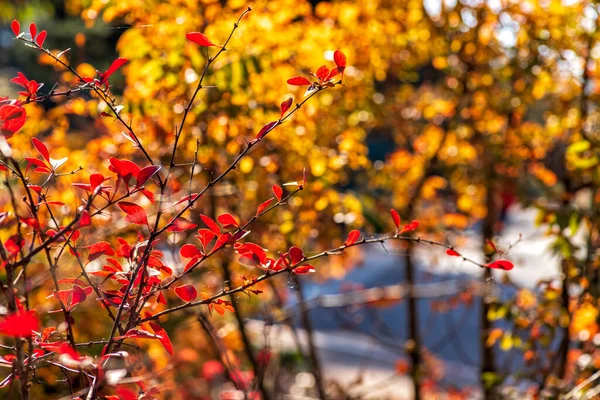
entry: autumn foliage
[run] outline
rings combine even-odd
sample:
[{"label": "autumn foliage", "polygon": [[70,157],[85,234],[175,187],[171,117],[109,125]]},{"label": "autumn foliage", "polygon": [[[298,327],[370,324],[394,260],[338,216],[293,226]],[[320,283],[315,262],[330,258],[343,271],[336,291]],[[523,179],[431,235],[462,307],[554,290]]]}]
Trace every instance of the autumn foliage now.
[{"label": "autumn foliage", "polygon": [[[6,20],[16,54],[36,57],[37,69],[17,71],[9,78],[12,96],[0,94],[0,280],[1,396],[30,398],[134,399],[175,398],[224,398],[271,399],[294,392],[313,398],[361,398],[386,387],[387,383],[344,382],[323,365],[310,317],[315,309],[334,309],[332,320],[354,334],[370,322],[377,328],[368,336],[395,356],[392,379],[410,377],[401,394],[417,398],[594,398],[600,365],[600,264],[598,144],[596,27],[600,13],[594,2],[507,3],[503,2],[430,2],[258,1],[253,9],[238,2],[84,2],[69,0],[67,10],[83,20],[89,35],[78,33],[63,47],[65,33],[22,17]],[[537,211],[534,232],[548,241],[544,253],[559,265],[555,276],[524,285],[519,281],[533,240],[507,229],[513,209]],[[372,268],[375,250],[399,266],[403,283],[384,277],[380,288],[341,282],[338,293],[307,298],[309,282],[342,279],[360,268]],[[100,19],[120,32],[115,55],[86,59],[94,43],[94,26]],[[439,353],[449,345],[477,373],[468,386],[451,380]],[[424,264],[465,268],[474,276],[453,287],[420,266]],[[476,318],[476,357],[459,347],[469,317]],[[289,353],[272,342],[271,328],[288,327],[296,349]],[[379,316],[402,306],[399,332]],[[426,325],[439,316],[447,321],[444,331]],[[422,314],[426,300],[432,316]]]}]

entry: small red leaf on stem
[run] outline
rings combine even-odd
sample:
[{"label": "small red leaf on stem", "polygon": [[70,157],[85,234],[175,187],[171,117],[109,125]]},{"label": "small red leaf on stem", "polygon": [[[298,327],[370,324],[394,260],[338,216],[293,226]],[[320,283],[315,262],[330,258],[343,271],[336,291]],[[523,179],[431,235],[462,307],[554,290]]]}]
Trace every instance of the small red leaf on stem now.
[{"label": "small red leaf on stem", "polygon": [[217,251],[221,248],[227,244],[232,237],[229,233],[225,233],[220,235],[217,240],[211,251],[213,253]]},{"label": "small red leaf on stem", "polygon": [[178,297],[185,302],[189,302],[193,301],[197,298],[198,294],[196,288],[192,285],[189,284],[181,286],[175,288],[175,292]]},{"label": "small red leaf on stem", "polygon": [[213,232],[217,235],[221,235],[221,230],[220,228],[214,220],[209,217],[205,215],[200,215],[200,217],[207,227]]},{"label": "small red leaf on stem", "polygon": [[161,166],[157,165],[151,165],[141,169],[138,174],[137,181],[137,186],[140,187],[144,185],[148,180],[149,179],[161,169]]},{"label": "small red leaf on stem", "polygon": [[149,225],[148,223],[146,211],[140,206],[133,203],[127,202],[119,202],[118,205],[127,215],[125,219],[126,221],[134,224],[143,225]]},{"label": "small red leaf on stem", "polygon": [[[74,307],[85,300],[87,296],[87,294],[84,289],[77,285],[74,285],[73,288],[70,298],[68,310],[70,311],[74,309]],[[91,288],[90,286],[90,290],[92,290]]]},{"label": "small red leaf on stem", "polygon": [[175,220],[170,222],[170,226],[167,229],[168,232],[180,232],[196,228],[197,226],[198,225],[181,217],[180,217],[175,219]]},{"label": "small red leaf on stem", "polygon": [[207,36],[199,32],[191,32],[186,34],[186,38],[192,42],[200,46],[207,47],[215,46],[218,47],[222,47],[222,46],[214,44]]},{"label": "small red leaf on stem", "polygon": [[336,50],[334,53],[334,61],[337,67],[340,68],[345,68],[347,62],[345,54],[341,51],[340,50]]},{"label": "small red leaf on stem", "polygon": [[348,235],[347,239],[344,244],[345,246],[349,246],[354,244],[355,243],[356,243],[360,236],[360,231],[358,230],[352,230]]},{"label": "small red leaf on stem", "polygon": [[206,247],[217,235],[214,231],[207,229],[199,229],[198,232],[197,238],[199,239],[202,244],[204,249],[206,249]]},{"label": "small red leaf on stem", "polygon": [[404,233],[416,230],[420,223],[418,222],[420,221],[414,220],[410,223],[405,225],[400,232],[401,234]]},{"label": "small red leaf on stem", "polygon": [[110,66],[105,72],[100,74],[100,83],[102,84],[106,83],[112,74],[113,74],[120,68],[128,62],[128,59],[122,57],[118,57],[120,58],[115,59]]},{"label": "small red leaf on stem", "polygon": [[456,256],[460,257],[461,255],[453,249],[447,249],[446,252],[447,255],[452,256]]},{"label": "small red leaf on stem", "polygon": [[394,224],[396,227],[397,232],[399,231],[400,227],[401,219],[397,211],[393,209],[390,210],[390,211]]},{"label": "small red leaf on stem", "polygon": [[293,100],[292,98],[288,98],[288,99],[281,103],[281,111],[280,120],[284,115],[290,108],[292,104]]},{"label": "small red leaf on stem", "polygon": [[202,254],[198,249],[197,247],[191,244],[186,244],[181,247],[180,252],[181,257],[186,258],[190,258],[202,256]]},{"label": "small red leaf on stem", "polygon": [[322,82],[327,79],[327,78],[329,75],[329,69],[324,65],[323,65],[319,67],[315,75],[320,82]]},{"label": "small red leaf on stem", "polygon": [[279,202],[281,201],[283,193],[283,189],[279,186],[277,185],[273,185],[272,188],[272,190],[276,197]]},{"label": "small red leaf on stem", "polygon": [[17,36],[20,34],[20,24],[17,20],[13,20],[11,23],[11,28],[14,35]]},{"label": "small red leaf on stem", "polygon": [[92,245],[87,248],[89,248],[88,261],[92,261],[98,258],[103,255],[113,256],[116,253],[109,243],[105,241],[101,241]]},{"label": "small red leaf on stem", "polygon": [[36,39],[36,43],[37,43],[39,47],[43,47],[44,42],[47,36],[47,32],[46,30],[42,30],[39,34]]},{"label": "small red leaf on stem", "polygon": [[34,312],[32,311],[28,311],[23,313],[16,313],[9,315],[0,322],[0,334],[16,337],[32,337],[32,331],[39,331],[39,322]]},{"label": "small red leaf on stem", "polygon": [[292,246],[289,250],[289,255],[293,264],[296,264],[300,262],[304,259],[304,255],[302,250],[300,248],[296,246]]},{"label": "small red leaf on stem", "polygon": [[270,205],[275,199],[273,198],[271,198],[259,205],[256,212],[256,216],[258,216],[264,212]]},{"label": "small red leaf on stem", "polygon": [[36,37],[37,33],[37,27],[35,23],[33,21],[30,25],[30,33],[32,40]]},{"label": "small red leaf on stem", "polygon": [[24,108],[18,105],[11,104],[7,104],[0,107],[0,134],[4,136],[8,140],[11,136],[22,128],[26,121],[26,112]]},{"label": "small red leaf on stem", "polygon": [[515,265],[511,262],[507,260],[496,260],[483,266],[494,269],[500,269],[508,271],[513,269]]},{"label": "small red leaf on stem", "polygon": [[90,175],[90,190],[93,192],[97,188],[102,185],[105,179],[103,175],[96,173]]},{"label": "small red leaf on stem", "polygon": [[36,138],[32,138],[31,141],[34,146],[42,156],[45,160],[49,162],[50,157],[49,156],[49,152],[47,148],[44,144],[44,143],[39,140]]},{"label": "small red leaf on stem", "polygon": [[294,269],[293,272],[298,275],[302,275],[315,272],[315,268],[311,265],[303,265]]},{"label": "small red leaf on stem", "polygon": [[296,77],[294,77],[287,80],[287,82],[289,85],[298,86],[307,86],[311,85],[311,83],[306,77],[302,77],[298,76]]},{"label": "small red leaf on stem", "polygon": [[154,333],[159,336],[159,340],[165,349],[169,354],[173,356],[174,354],[173,347],[168,335],[164,328],[157,324],[152,322],[149,322],[149,324]]},{"label": "small red leaf on stem", "polygon": [[275,121],[271,122],[262,127],[256,137],[256,140],[260,140],[273,129],[276,127],[279,122],[280,121]]},{"label": "small red leaf on stem", "polygon": [[218,222],[222,224],[224,229],[239,228],[239,224],[231,214],[225,213],[226,214],[222,214],[217,217]]}]

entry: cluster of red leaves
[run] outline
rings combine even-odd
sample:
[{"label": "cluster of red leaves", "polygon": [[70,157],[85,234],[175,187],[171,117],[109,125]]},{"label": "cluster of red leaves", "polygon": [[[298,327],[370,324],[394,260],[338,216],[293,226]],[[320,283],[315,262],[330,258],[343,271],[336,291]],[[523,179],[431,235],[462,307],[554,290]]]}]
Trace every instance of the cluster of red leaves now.
[{"label": "cluster of red leaves", "polygon": [[7,99],[0,99],[0,135],[4,136],[5,139],[9,139],[24,126],[26,119],[26,111],[20,104],[4,104]]},{"label": "cluster of red leaves", "polygon": [[[33,41],[41,48],[42,48],[45,40],[47,36],[47,31],[43,30],[38,33],[38,29],[35,23],[32,22],[29,27],[31,39]],[[22,35],[20,24],[17,20],[13,20],[11,24],[11,29],[14,35],[18,37]]]},{"label": "cluster of red leaves", "polygon": [[339,74],[343,74],[347,66],[347,62],[345,54],[339,50],[334,51],[334,61],[337,67],[330,69],[325,65],[320,66],[315,73],[310,74],[317,79],[313,82],[304,77],[298,76],[288,79],[287,83],[296,86],[307,86],[320,87],[326,85],[332,84],[332,79]]}]

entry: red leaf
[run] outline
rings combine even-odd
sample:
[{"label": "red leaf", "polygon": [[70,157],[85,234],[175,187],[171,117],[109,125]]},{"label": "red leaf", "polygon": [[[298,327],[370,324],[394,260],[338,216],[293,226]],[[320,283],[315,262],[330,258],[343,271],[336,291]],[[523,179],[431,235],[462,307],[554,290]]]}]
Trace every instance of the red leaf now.
[{"label": "red leaf", "polygon": [[293,100],[292,98],[288,98],[288,99],[281,103],[281,113],[280,118],[282,118],[285,113],[285,112],[289,110],[292,104]]},{"label": "red leaf", "polygon": [[273,198],[271,198],[259,205],[256,212],[256,216],[258,216],[264,212],[275,199]]},{"label": "red leaf", "polygon": [[239,224],[231,214],[225,213],[226,214],[222,214],[217,217],[218,222],[223,226],[223,229],[239,228]]},{"label": "red leaf", "polygon": [[91,219],[88,211],[84,209],[79,220],[78,225],[79,227],[83,227],[90,226],[91,224]]},{"label": "red leaf", "polygon": [[197,237],[201,242],[204,248],[206,250],[206,246],[218,235],[216,233],[208,229],[200,229],[199,228]]},{"label": "red leaf", "polygon": [[[70,311],[77,305],[85,300],[87,296],[87,293],[80,286],[76,285],[74,285],[72,291],[68,309],[68,311]],[[92,290],[91,286],[90,288],[90,292]]]},{"label": "red leaf", "polygon": [[290,85],[299,86],[311,85],[311,83],[307,78],[298,76],[296,77],[295,77],[288,79],[287,83]]},{"label": "red leaf", "polygon": [[213,232],[218,235],[220,235],[221,231],[220,227],[218,226],[214,220],[209,217],[205,215],[200,215],[200,217],[207,227]]},{"label": "red leaf", "polygon": [[174,354],[173,347],[168,335],[164,328],[163,328],[157,324],[152,322],[148,322],[151,328],[156,335],[160,336],[159,340],[165,349],[169,354],[173,356]]},{"label": "red leaf", "polygon": [[356,230],[352,230],[348,235],[348,237],[344,244],[345,246],[349,246],[354,244],[359,239],[360,235],[360,231]]},{"label": "red leaf", "polygon": [[495,269],[500,269],[508,271],[513,269],[514,267],[513,263],[509,261],[505,260],[497,260],[483,266],[490,268]]},{"label": "red leaf", "polygon": [[40,226],[39,222],[36,218],[32,217],[20,217],[20,221],[33,228],[37,230],[40,230]]},{"label": "red leaf", "polygon": [[186,244],[181,247],[180,252],[181,257],[186,258],[191,258],[199,256],[202,256],[202,254],[198,249],[197,247],[191,244]]},{"label": "red leaf", "polygon": [[25,244],[25,240],[22,238],[20,238],[20,235],[16,234],[7,239],[4,244],[5,247],[7,251],[11,254],[17,254],[20,250]]},{"label": "red leaf", "polygon": [[104,84],[110,77],[113,74],[120,68],[129,61],[125,58],[119,57],[113,61],[111,65],[104,73],[100,74],[100,80],[101,84]]},{"label": "red leaf", "polygon": [[184,267],[183,273],[184,272],[186,272],[195,265],[199,258],[197,257],[193,257]]},{"label": "red leaf", "polygon": [[447,249],[446,252],[447,255],[452,256],[456,256],[460,257],[461,255],[453,249]]},{"label": "red leaf", "polygon": [[342,73],[344,68],[345,69],[347,61],[346,58],[345,54],[341,51],[337,49],[334,53],[334,61],[337,67],[342,69],[341,70]]},{"label": "red leaf", "polygon": [[267,262],[267,255],[265,249],[261,248],[261,247],[254,243],[249,242],[242,244],[235,244],[236,252],[240,253],[240,262],[250,266],[264,266]]},{"label": "red leaf", "polygon": [[216,46],[217,47],[223,47],[213,43],[207,36],[199,32],[191,32],[186,34],[186,38],[192,42],[198,45],[206,47]]},{"label": "red leaf", "polygon": [[341,73],[340,68],[335,67],[337,68],[332,68],[330,72],[329,73],[328,77],[325,79],[328,81],[339,74]]},{"label": "red leaf", "polygon": [[30,25],[30,33],[32,40],[34,39],[37,33],[37,29],[36,24],[32,22]]},{"label": "red leaf", "polygon": [[11,104],[7,104],[0,107],[0,134],[4,136],[7,140],[15,133],[21,129],[25,123],[26,119],[26,112],[24,108],[20,106]]},{"label": "red leaf", "polygon": [[397,211],[393,209],[391,209],[390,212],[394,222],[397,232],[400,228],[400,225],[401,221],[400,217]]},{"label": "red leaf", "polygon": [[148,190],[146,189],[141,189],[140,191],[150,202],[154,204],[155,203],[154,194]]},{"label": "red leaf", "polygon": [[47,162],[49,162],[50,158],[49,156],[49,152],[45,144],[36,138],[32,138],[31,140],[33,145]]},{"label": "red leaf", "polygon": [[225,233],[220,235],[217,240],[211,251],[213,253],[217,251],[221,248],[227,244],[232,237],[229,233]]},{"label": "red leaf", "polygon": [[188,203],[196,198],[197,195],[198,197],[198,193],[192,193],[194,194],[187,195],[182,198],[175,203],[170,206],[173,207],[174,207],[185,202],[189,202]]},{"label": "red leaf", "polygon": [[148,180],[149,179],[161,169],[161,166],[157,165],[153,165],[142,168],[141,171],[140,169],[137,179],[137,187],[143,186]]},{"label": "red leaf", "polygon": [[300,248],[296,246],[292,246],[289,250],[289,254],[292,262],[293,263],[295,264],[301,262],[304,258],[304,256],[303,252]]},{"label": "red leaf", "polygon": [[195,300],[197,298],[198,294],[196,289],[193,285],[187,284],[189,285],[185,285],[178,287],[175,288],[175,292],[177,296],[185,302],[191,302]]},{"label": "red leaf", "polygon": [[87,247],[90,249],[88,256],[88,261],[92,261],[98,258],[103,255],[113,256],[116,253],[109,243],[105,241],[102,241]]},{"label": "red leaf", "polygon": [[198,225],[181,217],[180,217],[173,220],[175,221],[170,221],[170,225],[167,229],[168,232],[180,232],[196,228],[197,226]]},{"label": "red leaf", "polygon": [[280,202],[282,198],[283,191],[281,187],[277,185],[273,185],[272,188],[273,192],[275,195],[278,201]]},{"label": "red leaf", "polygon": [[17,36],[20,34],[20,24],[17,20],[13,20],[11,23],[11,27],[12,31],[16,37]]},{"label": "red leaf", "polygon": [[26,161],[29,161],[27,162],[36,166],[35,172],[37,172],[50,173],[51,171],[49,167],[41,160],[35,159],[37,158],[25,157]]},{"label": "red leaf", "polygon": [[298,275],[302,275],[315,272],[315,268],[311,265],[303,265],[294,269],[293,272]]},{"label": "red leaf", "polygon": [[140,167],[133,162],[128,160],[120,160],[112,157],[109,159],[110,165],[109,170],[113,171],[119,176],[127,183],[132,176],[137,179],[140,171]]},{"label": "red leaf", "polygon": [[416,220],[414,220],[410,223],[405,225],[400,232],[401,234],[407,232],[413,231],[417,229],[420,223]]},{"label": "red leaf", "polygon": [[119,202],[118,204],[121,209],[127,214],[126,221],[134,224],[143,225],[148,225],[147,215],[144,209],[140,206],[133,203],[127,202]]},{"label": "red leaf", "polygon": [[47,34],[46,30],[42,30],[39,34],[36,39],[36,43],[40,46],[38,47],[43,47],[43,44],[47,36]]},{"label": "red leaf", "polygon": [[0,322],[0,334],[16,337],[32,337],[32,331],[39,331],[39,322],[34,312],[32,310],[21,314],[17,313],[9,315]]},{"label": "red leaf", "polygon": [[96,173],[90,175],[90,189],[92,192],[103,183],[105,179],[103,175]]},{"label": "red leaf", "polygon": [[260,140],[265,136],[278,125],[279,121],[273,121],[263,126],[259,132],[256,137],[256,140]]},{"label": "red leaf", "polygon": [[319,67],[315,75],[320,82],[322,82],[327,79],[327,78],[329,75],[329,70],[325,65],[321,65],[323,66]]}]

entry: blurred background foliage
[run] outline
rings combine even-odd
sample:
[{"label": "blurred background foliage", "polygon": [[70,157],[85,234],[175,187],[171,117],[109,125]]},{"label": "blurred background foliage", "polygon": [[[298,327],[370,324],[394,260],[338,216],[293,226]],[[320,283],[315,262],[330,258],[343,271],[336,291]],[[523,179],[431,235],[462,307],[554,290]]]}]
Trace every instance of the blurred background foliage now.
[{"label": "blurred background foliage", "polygon": [[[564,388],[565,382],[585,379],[600,363],[594,338],[598,336],[598,208],[598,80],[600,45],[597,41],[598,5],[593,1],[427,0],[367,0],[345,1],[256,0],[225,53],[208,72],[207,85],[187,119],[177,163],[191,163],[198,143],[198,167],[191,186],[200,188],[213,171],[223,170],[264,124],[278,118],[280,103],[292,95],[299,102],[304,92],[284,83],[293,76],[315,70],[339,48],[349,59],[343,90],[327,91],[309,103],[289,122],[271,134],[196,211],[215,215],[226,210],[247,220],[259,204],[271,196],[271,185],[300,179],[304,166],[309,171],[309,188],[253,227],[252,240],[274,251],[285,251],[292,243],[314,252],[340,245],[351,228],[375,234],[391,229],[388,211],[393,206],[407,219],[419,218],[422,232],[438,240],[458,243],[465,229],[482,230],[482,252],[493,253],[484,243],[501,232],[508,207],[516,203],[539,210],[538,223],[554,241],[552,248],[563,263],[559,283],[543,283],[534,290],[522,289],[518,298],[492,300],[486,319],[506,319],[522,332],[518,346],[525,361],[545,363],[545,368],[528,376],[542,388]],[[224,43],[239,13],[250,4],[243,0],[167,1],[118,0],[0,1],[0,18],[5,28],[0,33],[0,92],[16,95],[17,88],[7,82],[19,70],[48,86],[75,84],[75,78],[44,57],[14,45],[8,24],[15,17],[25,24],[32,21],[50,32],[46,44],[58,52],[69,47],[68,60],[83,76],[105,70],[117,55],[130,59],[112,88],[126,118],[149,151],[168,163],[174,130],[207,59],[204,49],[186,42],[186,32],[202,31],[217,43]],[[30,119],[14,149],[29,149],[27,137],[42,138],[58,156],[70,156],[64,170],[108,168],[107,158],[123,153],[142,163],[143,158],[120,133],[125,129],[111,117],[98,117],[107,106],[91,94],[26,106]],[[146,369],[163,368],[175,361],[182,367],[169,372],[175,381],[167,390],[191,397],[204,392],[186,379],[205,374],[208,344],[182,323],[200,324],[193,318],[183,316],[166,324],[176,332],[177,360],[168,360],[159,344],[149,349]],[[259,298],[240,301],[241,314],[276,314],[275,297],[288,295],[286,281],[280,281]],[[224,284],[220,268],[231,263],[235,281],[254,272],[225,257],[195,278],[209,291]],[[357,251],[319,264],[315,280],[343,276],[364,256]],[[512,336],[496,329],[483,332],[487,347],[513,348]],[[232,357],[244,359],[242,337],[233,328],[223,337]],[[175,200],[188,193],[189,169],[181,168],[169,194]],[[567,376],[567,354],[594,354],[593,362]],[[169,245],[177,264],[177,245],[189,239],[174,235]],[[77,193],[64,189],[61,200],[75,206]],[[136,236],[118,226],[108,226],[110,234]],[[83,334],[105,329],[91,324],[78,327]],[[492,387],[509,377],[486,377]],[[64,184],[83,181],[77,174],[62,180]],[[566,340],[566,350],[552,349],[552,344]],[[89,243],[106,236],[106,230],[99,230]],[[234,317],[227,315],[218,323],[222,328]],[[584,245],[574,238],[583,231]],[[573,287],[571,298],[562,287]],[[561,327],[572,334],[561,336]]]}]

